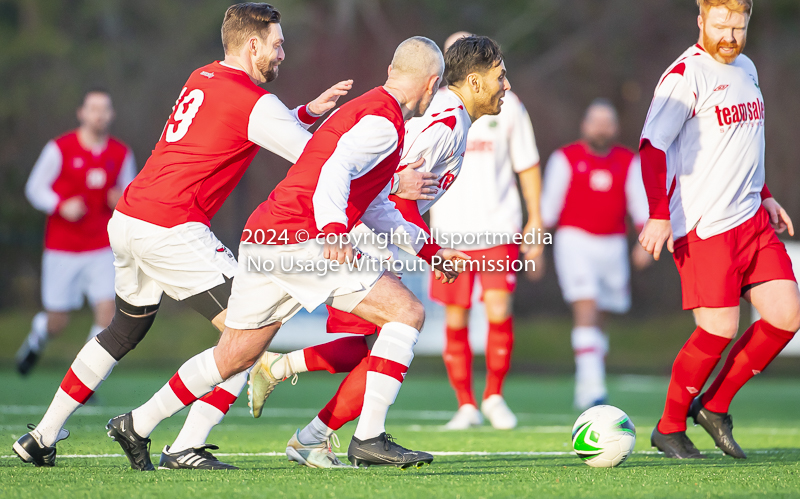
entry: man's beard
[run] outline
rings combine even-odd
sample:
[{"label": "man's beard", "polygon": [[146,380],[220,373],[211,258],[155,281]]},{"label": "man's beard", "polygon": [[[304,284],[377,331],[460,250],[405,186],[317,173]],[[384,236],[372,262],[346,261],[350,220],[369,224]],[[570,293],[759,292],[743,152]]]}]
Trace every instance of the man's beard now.
[{"label": "man's beard", "polygon": [[278,63],[273,63],[265,58],[264,59],[257,61],[257,68],[261,73],[265,79],[267,83],[274,81],[277,77],[279,72]]},{"label": "man's beard", "polygon": [[596,136],[591,138],[587,138],[586,141],[593,150],[601,152],[608,150],[613,141],[613,137],[601,136]]},{"label": "man's beard", "polygon": [[[716,60],[725,64],[730,64],[741,54],[746,42],[746,38],[742,40],[742,44],[734,43],[730,43],[723,41],[716,43],[708,37],[704,30],[703,35],[703,45],[707,52]],[[730,56],[724,55],[719,52],[720,48],[734,48],[734,53]]]}]

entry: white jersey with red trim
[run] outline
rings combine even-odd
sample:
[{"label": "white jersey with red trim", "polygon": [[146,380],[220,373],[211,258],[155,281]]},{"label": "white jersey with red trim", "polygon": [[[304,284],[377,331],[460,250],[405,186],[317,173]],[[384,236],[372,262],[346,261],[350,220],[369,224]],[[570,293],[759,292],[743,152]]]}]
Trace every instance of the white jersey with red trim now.
[{"label": "white jersey with red trim", "polygon": [[[449,189],[449,194],[431,209],[431,225],[439,234],[514,234],[520,232],[522,225],[522,215],[520,197],[517,189],[515,174],[537,165],[540,160],[530,119],[524,105],[514,93],[507,90],[500,115],[494,116],[484,116],[475,121],[469,131],[466,150],[459,180],[454,186]],[[456,245],[456,249],[486,249],[488,245]],[[492,238],[481,238],[484,243]]]},{"label": "white jersey with red trim", "polygon": [[760,193],[764,184],[764,104],[755,66],[747,56],[741,54],[731,65],[718,62],[698,45],[694,45],[682,54],[661,77],[642,132],[642,140],[649,140],[654,147],[667,153],[667,189],[670,194],[670,215],[674,237],[681,237],[696,228],[699,237],[705,239],[732,229],[752,217],[761,205]]}]

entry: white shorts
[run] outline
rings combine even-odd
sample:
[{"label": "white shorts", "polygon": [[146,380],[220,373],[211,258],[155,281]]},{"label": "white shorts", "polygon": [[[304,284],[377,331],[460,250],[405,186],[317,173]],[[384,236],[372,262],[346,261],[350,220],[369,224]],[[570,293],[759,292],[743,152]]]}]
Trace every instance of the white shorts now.
[{"label": "white shorts", "polygon": [[557,229],[554,240],[554,260],[559,282],[565,301],[570,303],[580,300],[595,300],[600,310],[618,313],[628,312],[630,305],[630,291],[629,282],[630,274],[627,242],[624,235],[616,235],[598,236],[574,227],[566,227]]},{"label": "white shorts", "polygon": [[116,294],[133,306],[145,306],[159,303],[162,292],[176,300],[182,300],[203,292],[225,282],[224,277],[233,278],[237,269],[237,262],[231,251],[221,243],[206,225],[198,222],[190,222],[167,228],[136,219],[115,211],[108,225],[109,237],[114,256]]},{"label": "white shorts", "polygon": [[236,330],[257,329],[275,322],[286,322],[302,308],[312,311],[318,306],[325,303],[339,310],[350,312],[366,297],[384,272],[371,266],[362,270],[352,269],[345,263],[337,269],[326,268],[331,262],[323,258],[323,246],[312,240],[301,244],[278,245],[240,244],[239,253],[241,267],[233,284],[225,325]]},{"label": "white shorts", "polygon": [[92,306],[101,301],[114,300],[114,255],[109,247],[82,252],[70,252],[45,249],[43,254],[41,286],[42,302],[45,310],[55,312],[64,312],[78,309],[82,307],[85,295]]}]

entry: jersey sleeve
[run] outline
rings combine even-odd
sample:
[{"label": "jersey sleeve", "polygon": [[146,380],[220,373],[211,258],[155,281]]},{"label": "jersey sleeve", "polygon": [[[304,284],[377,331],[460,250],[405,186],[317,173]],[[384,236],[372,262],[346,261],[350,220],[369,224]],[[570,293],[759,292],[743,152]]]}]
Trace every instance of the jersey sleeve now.
[{"label": "jersey sleeve", "polygon": [[564,205],[571,180],[572,169],[566,156],[560,149],[553,152],[548,161],[544,174],[544,178],[541,199],[541,213],[542,221],[545,227],[550,228],[554,227],[558,224]]},{"label": "jersey sleeve", "polygon": [[[317,184],[312,200],[317,228],[325,232],[343,233],[347,232],[348,219],[346,213],[350,191],[350,181],[365,174],[391,154],[397,148],[398,142],[397,130],[391,122],[383,116],[368,115],[363,117],[349,130],[340,137],[335,150],[322,166]],[[387,197],[389,187],[387,182]]]},{"label": "jersey sleeve", "polygon": [[437,165],[445,161],[453,155],[456,144],[454,130],[456,118],[451,116],[432,123],[418,135],[404,152],[400,163],[406,165],[417,161],[422,158],[426,161],[419,171],[429,172]]},{"label": "jersey sleeve", "polygon": [[678,136],[686,121],[693,117],[697,103],[697,94],[688,78],[687,69],[684,63],[679,63],[664,75],[661,82],[657,87],[646,119],[641,138],[643,140],[649,140],[654,147],[663,151],[667,150]]},{"label": "jersey sleeve", "polygon": [[637,154],[633,159],[629,167],[625,185],[625,189],[627,209],[632,219],[635,226],[639,228],[643,226],[649,217],[649,208],[647,194],[643,183],[640,158]]},{"label": "jersey sleeve", "polygon": [[540,156],[536,145],[534,132],[530,118],[528,113],[524,106],[521,102],[517,102],[517,108],[514,113],[509,136],[509,153],[514,171],[518,173],[535,166],[540,163]]},{"label": "jersey sleeve", "polygon": [[307,130],[309,128],[314,125],[320,116],[312,114],[307,105],[302,105],[292,110],[292,113],[295,118],[302,127]]},{"label": "jersey sleeve", "polygon": [[137,174],[135,159],[132,150],[128,149],[119,174],[117,180],[117,187],[124,190],[133,180]]},{"label": "jersey sleeve", "polygon": [[276,154],[293,163],[297,161],[311,135],[299,122],[295,111],[290,111],[274,94],[266,94],[258,99],[251,112],[248,124],[248,140]]},{"label": "jersey sleeve", "polygon": [[35,208],[48,214],[52,214],[56,209],[61,200],[59,196],[52,189],[53,184],[60,174],[62,166],[62,155],[60,150],[54,141],[50,141],[45,146],[35,164],[26,184],[25,191],[26,196],[29,201]]}]

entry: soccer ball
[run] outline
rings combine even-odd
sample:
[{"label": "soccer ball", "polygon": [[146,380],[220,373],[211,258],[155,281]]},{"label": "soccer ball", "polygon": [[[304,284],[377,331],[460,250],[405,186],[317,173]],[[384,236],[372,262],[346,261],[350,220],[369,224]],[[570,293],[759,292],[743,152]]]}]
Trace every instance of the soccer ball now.
[{"label": "soccer ball", "polygon": [[572,434],[572,442],[575,453],[588,465],[594,467],[615,467],[623,463],[633,451],[636,438],[635,426],[625,412],[613,406],[607,405],[599,405],[591,408],[580,415],[573,427]]}]

